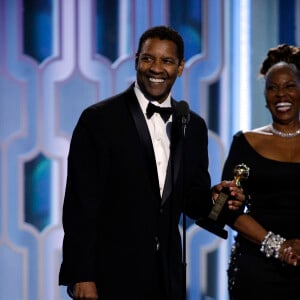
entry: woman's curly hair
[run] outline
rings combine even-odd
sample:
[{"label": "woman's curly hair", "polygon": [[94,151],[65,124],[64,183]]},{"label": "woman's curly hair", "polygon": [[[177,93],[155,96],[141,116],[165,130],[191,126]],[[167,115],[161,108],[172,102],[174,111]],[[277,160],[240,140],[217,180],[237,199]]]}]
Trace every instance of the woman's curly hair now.
[{"label": "woman's curly hair", "polygon": [[268,51],[267,56],[261,65],[260,74],[264,76],[272,66],[280,62],[285,62],[289,64],[293,64],[298,68],[296,69],[300,70],[300,48],[295,46],[285,44],[281,44],[276,47],[272,48]]}]

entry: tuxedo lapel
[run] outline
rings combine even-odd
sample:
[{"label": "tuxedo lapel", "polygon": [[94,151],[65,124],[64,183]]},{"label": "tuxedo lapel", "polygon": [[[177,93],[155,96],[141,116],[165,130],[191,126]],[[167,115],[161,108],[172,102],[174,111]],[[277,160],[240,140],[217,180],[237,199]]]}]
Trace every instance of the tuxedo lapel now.
[{"label": "tuxedo lapel", "polygon": [[175,121],[173,127],[173,132],[172,136],[173,146],[171,149],[171,156],[173,163],[174,180],[174,184],[176,184],[178,180],[179,173],[180,167],[182,163],[183,145],[183,137],[181,133],[181,130],[179,122]]},{"label": "tuxedo lapel", "polygon": [[163,193],[162,196],[162,200],[161,205],[165,204],[164,203],[170,195],[172,191],[173,187],[173,168],[171,159],[171,155],[168,162],[167,170],[166,175],[166,176]]},{"label": "tuxedo lapel", "polygon": [[[154,177],[153,185],[159,194],[159,185],[154,152],[151,138],[145,118],[143,113],[141,109],[133,89],[129,89],[129,94],[127,98],[128,107],[133,118],[142,146],[142,150],[146,158],[146,166],[149,171],[149,174],[151,174],[154,176],[149,176],[151,181]],[[147,170],[144,171],[147,172]]]},{"label": "tuxedo lapel", "polygon": [[[129,109],[134,121],[142,146],[142,150],[145,154],[146,158],[146,166],[149,171],[148,173],[154,175],[149,177],[151,181],[154,177],[153,185],[159,194],[159,185],[154,151],[151,138],[146,121],[135,94],[132,87],[128,91],[127,101]],[[171,139],[170,156],[168,164],[165,182],[164,189],[162,197],[162,205],[167,200],[171,193],[173,188],[177,181],[182,158],[183,144],[183,139],[181,135],[180,126],[178,120],[173,120],[172,124],[171,133]],[[176,105],[175,101],[172,98],[172,105]]]},{"label": "tuxedo lapel", "polygon": [[[163,194],[162,199],[162,205],[170,195],[174,187],[177,182],[181,163],[183,150],[183,138],[181,134],[179,121],[173,118],[171,133],[171,139],[170,156],[167,169],[166,177]],[[176,105],[175,101],[172,100],[173,105]]]}]

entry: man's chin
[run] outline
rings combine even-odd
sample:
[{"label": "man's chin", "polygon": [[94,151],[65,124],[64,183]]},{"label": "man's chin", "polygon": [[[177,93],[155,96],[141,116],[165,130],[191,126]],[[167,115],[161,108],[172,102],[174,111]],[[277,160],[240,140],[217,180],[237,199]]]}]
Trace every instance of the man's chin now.
[{"label": "man's chin", "polygon": [[167,97],[163,94],[151,94],[147,93],[149,94],[145,94],[146,98],[150,101],[155,101],[160,103],[164,102]]}]

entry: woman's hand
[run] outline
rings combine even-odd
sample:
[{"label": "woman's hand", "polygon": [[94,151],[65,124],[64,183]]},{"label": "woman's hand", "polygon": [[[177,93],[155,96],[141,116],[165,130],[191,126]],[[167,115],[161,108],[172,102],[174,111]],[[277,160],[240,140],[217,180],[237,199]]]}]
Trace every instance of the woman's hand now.
[{"label": "woman's hand", "polygon": [[290,265],[299,266],[300,264],[300,239],[289,239],[291,240],[286,240],[282,245],[280,249],[279,255],[279,259],[283,262]]}]

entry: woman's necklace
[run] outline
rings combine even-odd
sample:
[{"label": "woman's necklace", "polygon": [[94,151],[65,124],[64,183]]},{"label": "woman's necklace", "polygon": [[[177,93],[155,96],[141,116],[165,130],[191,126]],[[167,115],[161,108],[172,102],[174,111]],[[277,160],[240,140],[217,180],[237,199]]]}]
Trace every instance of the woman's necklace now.
[{"label": "woman's necklace", "polygon": [[285,132],[280,131],[274,128],[273,125],[270,125],[270,129],[273,134],[279,136],[283,138],[292,138],[297,136],[300,135],[300,128],[297,130],[296,131],[287,133]]}]

